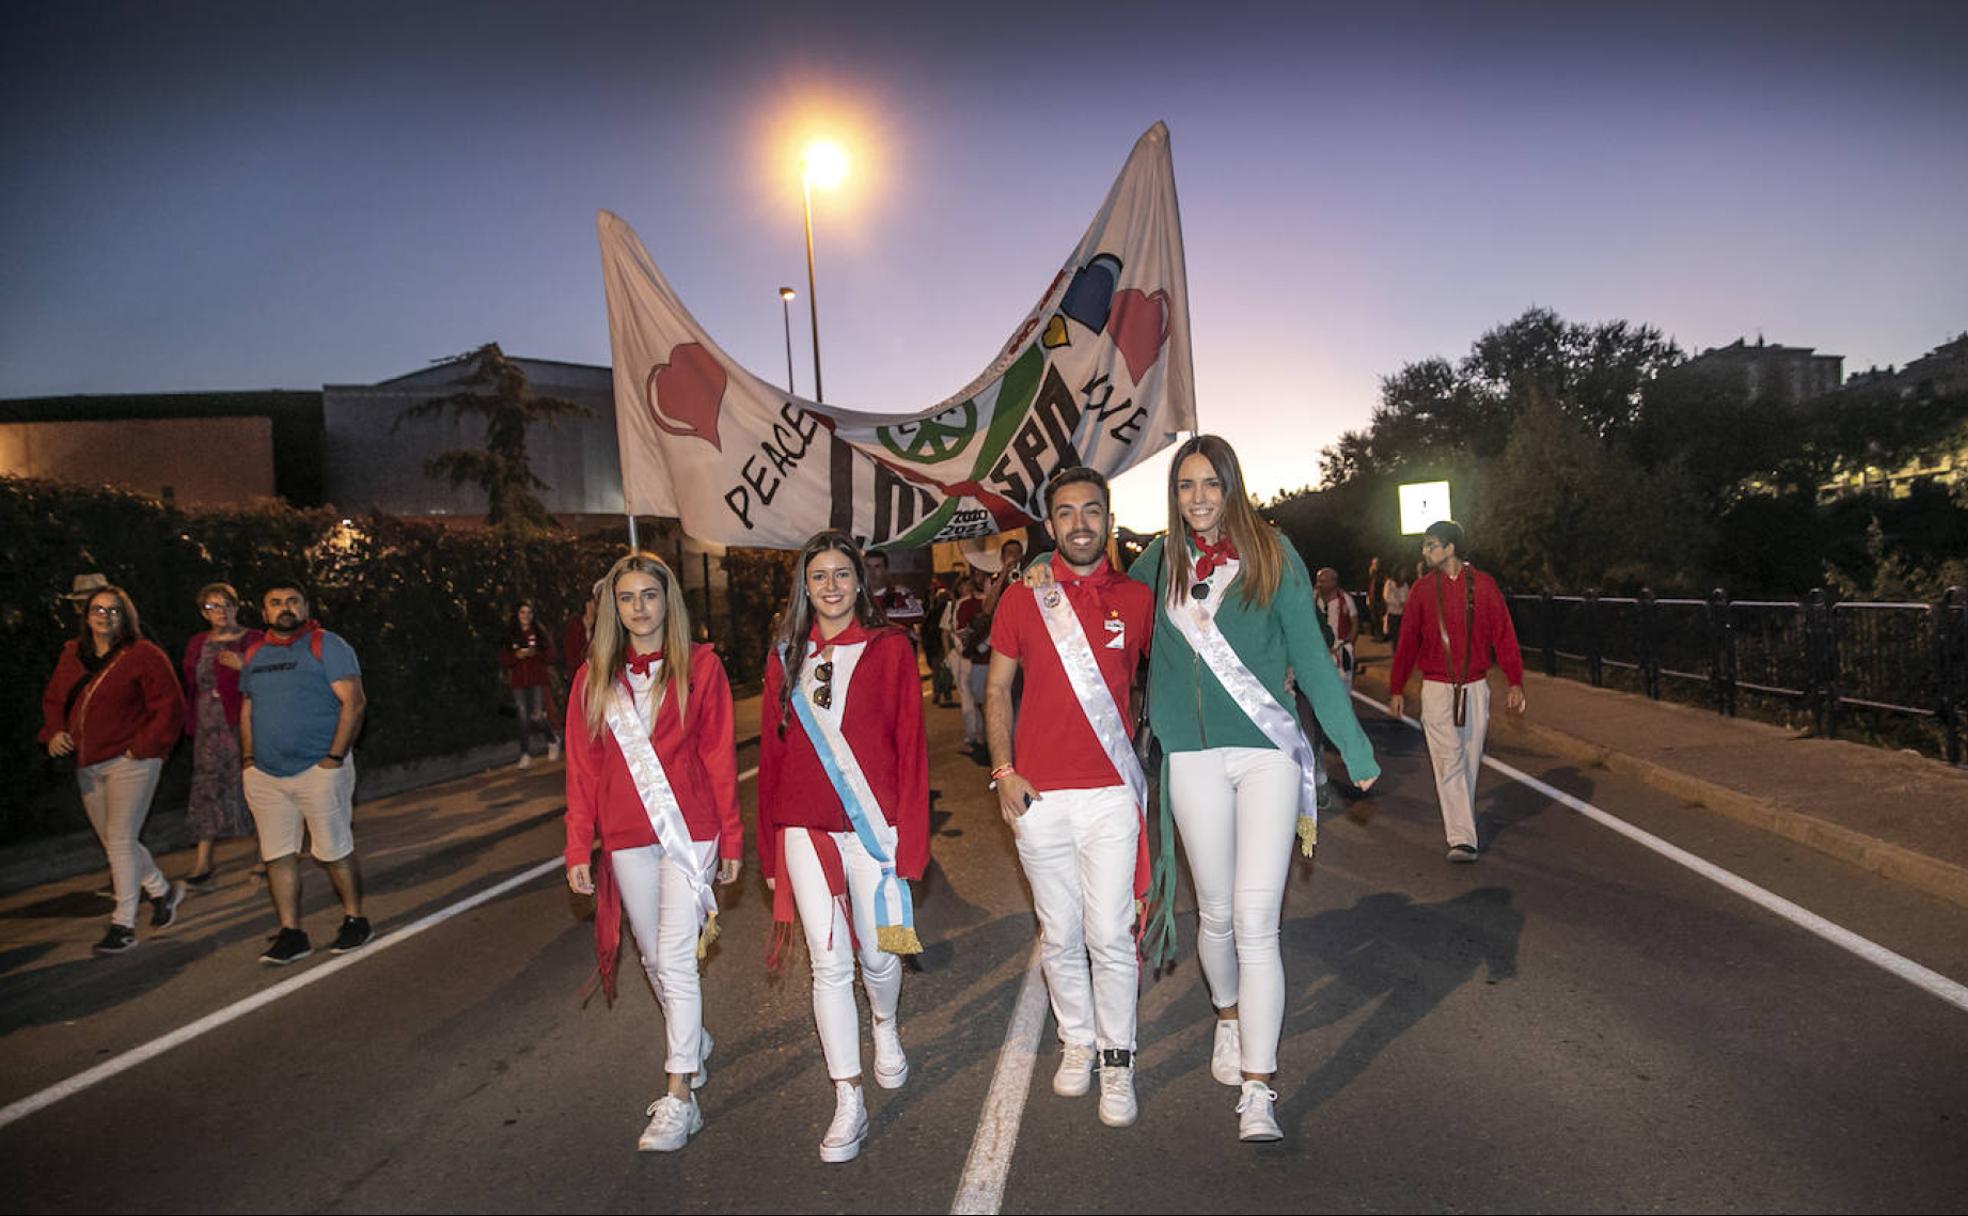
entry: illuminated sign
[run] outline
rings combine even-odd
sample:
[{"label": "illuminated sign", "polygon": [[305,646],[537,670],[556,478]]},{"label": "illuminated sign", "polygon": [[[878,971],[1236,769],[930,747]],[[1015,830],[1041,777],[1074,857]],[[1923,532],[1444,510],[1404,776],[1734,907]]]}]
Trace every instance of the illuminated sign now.
[{"label": "illuminated sign", "polygon": [[1453,518],[1450,506],[1450,487],[1447,481],[1402,484],[1398,488],[1402,536],[1421,534],[1432,523]]}]

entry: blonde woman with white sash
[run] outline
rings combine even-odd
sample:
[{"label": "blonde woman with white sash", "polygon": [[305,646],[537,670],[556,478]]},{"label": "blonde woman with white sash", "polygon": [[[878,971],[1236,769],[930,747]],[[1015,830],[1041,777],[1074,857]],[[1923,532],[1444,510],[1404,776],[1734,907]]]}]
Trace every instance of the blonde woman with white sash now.
[{"label": "blonde woman with white sash", "polygon": [[1218,1016],[1210,1066],[1215,1080],[1239,1088],[1239,1136],[1248,1142],[1280,1139],[1273,1088],[1286,991],[1279,942],[1280,910],[1295,844],[1310,854],[1316,834],[1316,760],[1290,707],[1288,672],[1311,701],[1322,729],[1338,746],[1352,781],[1365,790],[1380,773],[1319,629],[1312,582],[1300,557],[1250,506],[1236,454],[1219,436],[1197,435],[1180,446],[1169,469],[1169,537],[1152,543],[1129,572],[1156,590],[1157,614],[1150,658],[1150,719],[1165,755],[1163,843],[1152,888],[1161,924],[1149,926],[1151,961],[1157,944],[1172,949],[1173,860],[1165,829],[1171,808],[1199,902],[1198,957]]},{"label": "blonde woman with white sash", "polygon": [[637,1144],[644,1151],[679,1150],[704,1124],[693,1090],[704,1085],[712,1038],[703,1027],[699,959],[716,930],[713,886],[734,883],[741,867],[742,829],[737,805],[732,700],[724,669],[710,645],[694,645],[680,584],[659,557],[637,552],[617,561],[595,589],[600,604],[586,662],[573,678],[565,729],[567,790],[565,863],[570,888],[596,898],[596,943],[602,987],[612,1003],[622,915],[626,912],[639,954],[662,1010],[666,1037],[666,1091],[644,1111],[650,1119]]},{"label": "blonde woman with white sash", "polygon": [[920,879],[928,862],[928,769],[919,667],[907,633],[887,623],[868,593],[861,551],[848,535],[828,529],[808,540],[797,563],[798,576],[765,667],[758,786],[758,842],[761,870],[774,895],[774,933],[767,963],[776,966],[798,917],[812,966],[814,1017],[837,1105],[819,1148],[821,1160],[835,1164],[856,1158],[868,1133],[859,1020],[853,988],[857,960],[871,1011],[874,1081],[886,1090],[904,1086],[910,1073],[897,1018],[902,975],[901,954],[920,952],[909,881]]}]

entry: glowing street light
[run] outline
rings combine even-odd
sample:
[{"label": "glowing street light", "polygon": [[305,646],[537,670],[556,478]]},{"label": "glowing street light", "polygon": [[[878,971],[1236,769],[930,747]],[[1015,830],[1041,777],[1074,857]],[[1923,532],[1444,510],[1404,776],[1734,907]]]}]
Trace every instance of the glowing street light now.
[{"label": "glowing street light", "polygon": [[832,189],[840,185],[847,173],[848,161],[845,150],[837,143],[827,140],[812,140],[806,147],[803,159],[802,183],[809,291],[809,301],[812,332],[816,402],[824,402],[822,382],[814,267],[812,214],[812,190],[817,185],[824,189]]}]

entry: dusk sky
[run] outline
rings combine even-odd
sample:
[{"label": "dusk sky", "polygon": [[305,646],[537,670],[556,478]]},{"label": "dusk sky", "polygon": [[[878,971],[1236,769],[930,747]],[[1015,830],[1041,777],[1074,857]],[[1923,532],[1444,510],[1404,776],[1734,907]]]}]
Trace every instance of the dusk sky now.
[{"label": "dusk sky", "polygon": [[[714,14],[650,4],[9,4],[0,46],[0,396],[299,387],[382,380],[495,339],[511,354],[605,364],[610,353],[593,218],[604,207],[628,219],[697,318],[734,357],[772,381],[786,369],[777,286],[805,287],[796,147],[809,131],[835,134],[854,157],[850,185],[815,202],[827,400],[886,412],[925,408],[963,387],[1003,344],[1083,231],[1136,137],[1158,119],[1169,123],[1185,231],[1200,422],[1235,443],[1260,495],[1316,482],[1318,449],[1368,419],[1381,378],[1412,359],[1461,355],[1481,332],[1538,303],[1574,320],[1651,322],[1692,351],[1756,335],[1844,355],[1848,371],[1910,360],[1968,327],[1968,5],[1374,6],[1113,5],[728,7]],[[1159,471],[1125,479],[1123,522],[1159,527]],[[794,314],[798,390],[812,392],[805,326]]]}]

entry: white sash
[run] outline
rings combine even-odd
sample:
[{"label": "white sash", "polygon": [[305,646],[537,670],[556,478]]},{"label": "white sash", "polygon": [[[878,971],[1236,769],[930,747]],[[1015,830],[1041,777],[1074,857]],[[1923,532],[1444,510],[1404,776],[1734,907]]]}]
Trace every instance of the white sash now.
[{"label": "white sash", "polygon": [[632,691],[622,683],[617,684],[606,715],[607,724],[620,748],[658,843],[659,853],[670,858],[688,878],[698,909],[700,927],[717,911],[717,901],[709,880],[716,856],[715,841],[707,849],[692,838],[670,782],[634,704]]},{"label": "white sash", "polygon": [[1214,614],[1202,603],[1190,599],[1185,592],[1179,605],[1164,608],[1170,620],[1232,698],[1273,745],[1291,757],[1301,770],[1299,832],[1304,851],[1310,856],[1316,839],[1319,762],[1296,717],[1277,701],[1238,656],[1214,621]]},{"label": "white sash", "polygon": [[1127,732],[1124,719],[1101,672],[1081,622],[1062,585],[1054,584],[1038,590],[1040,613],[1066,676],[1103,750],[1144,815],[1147,803],[1147,781]]}]

